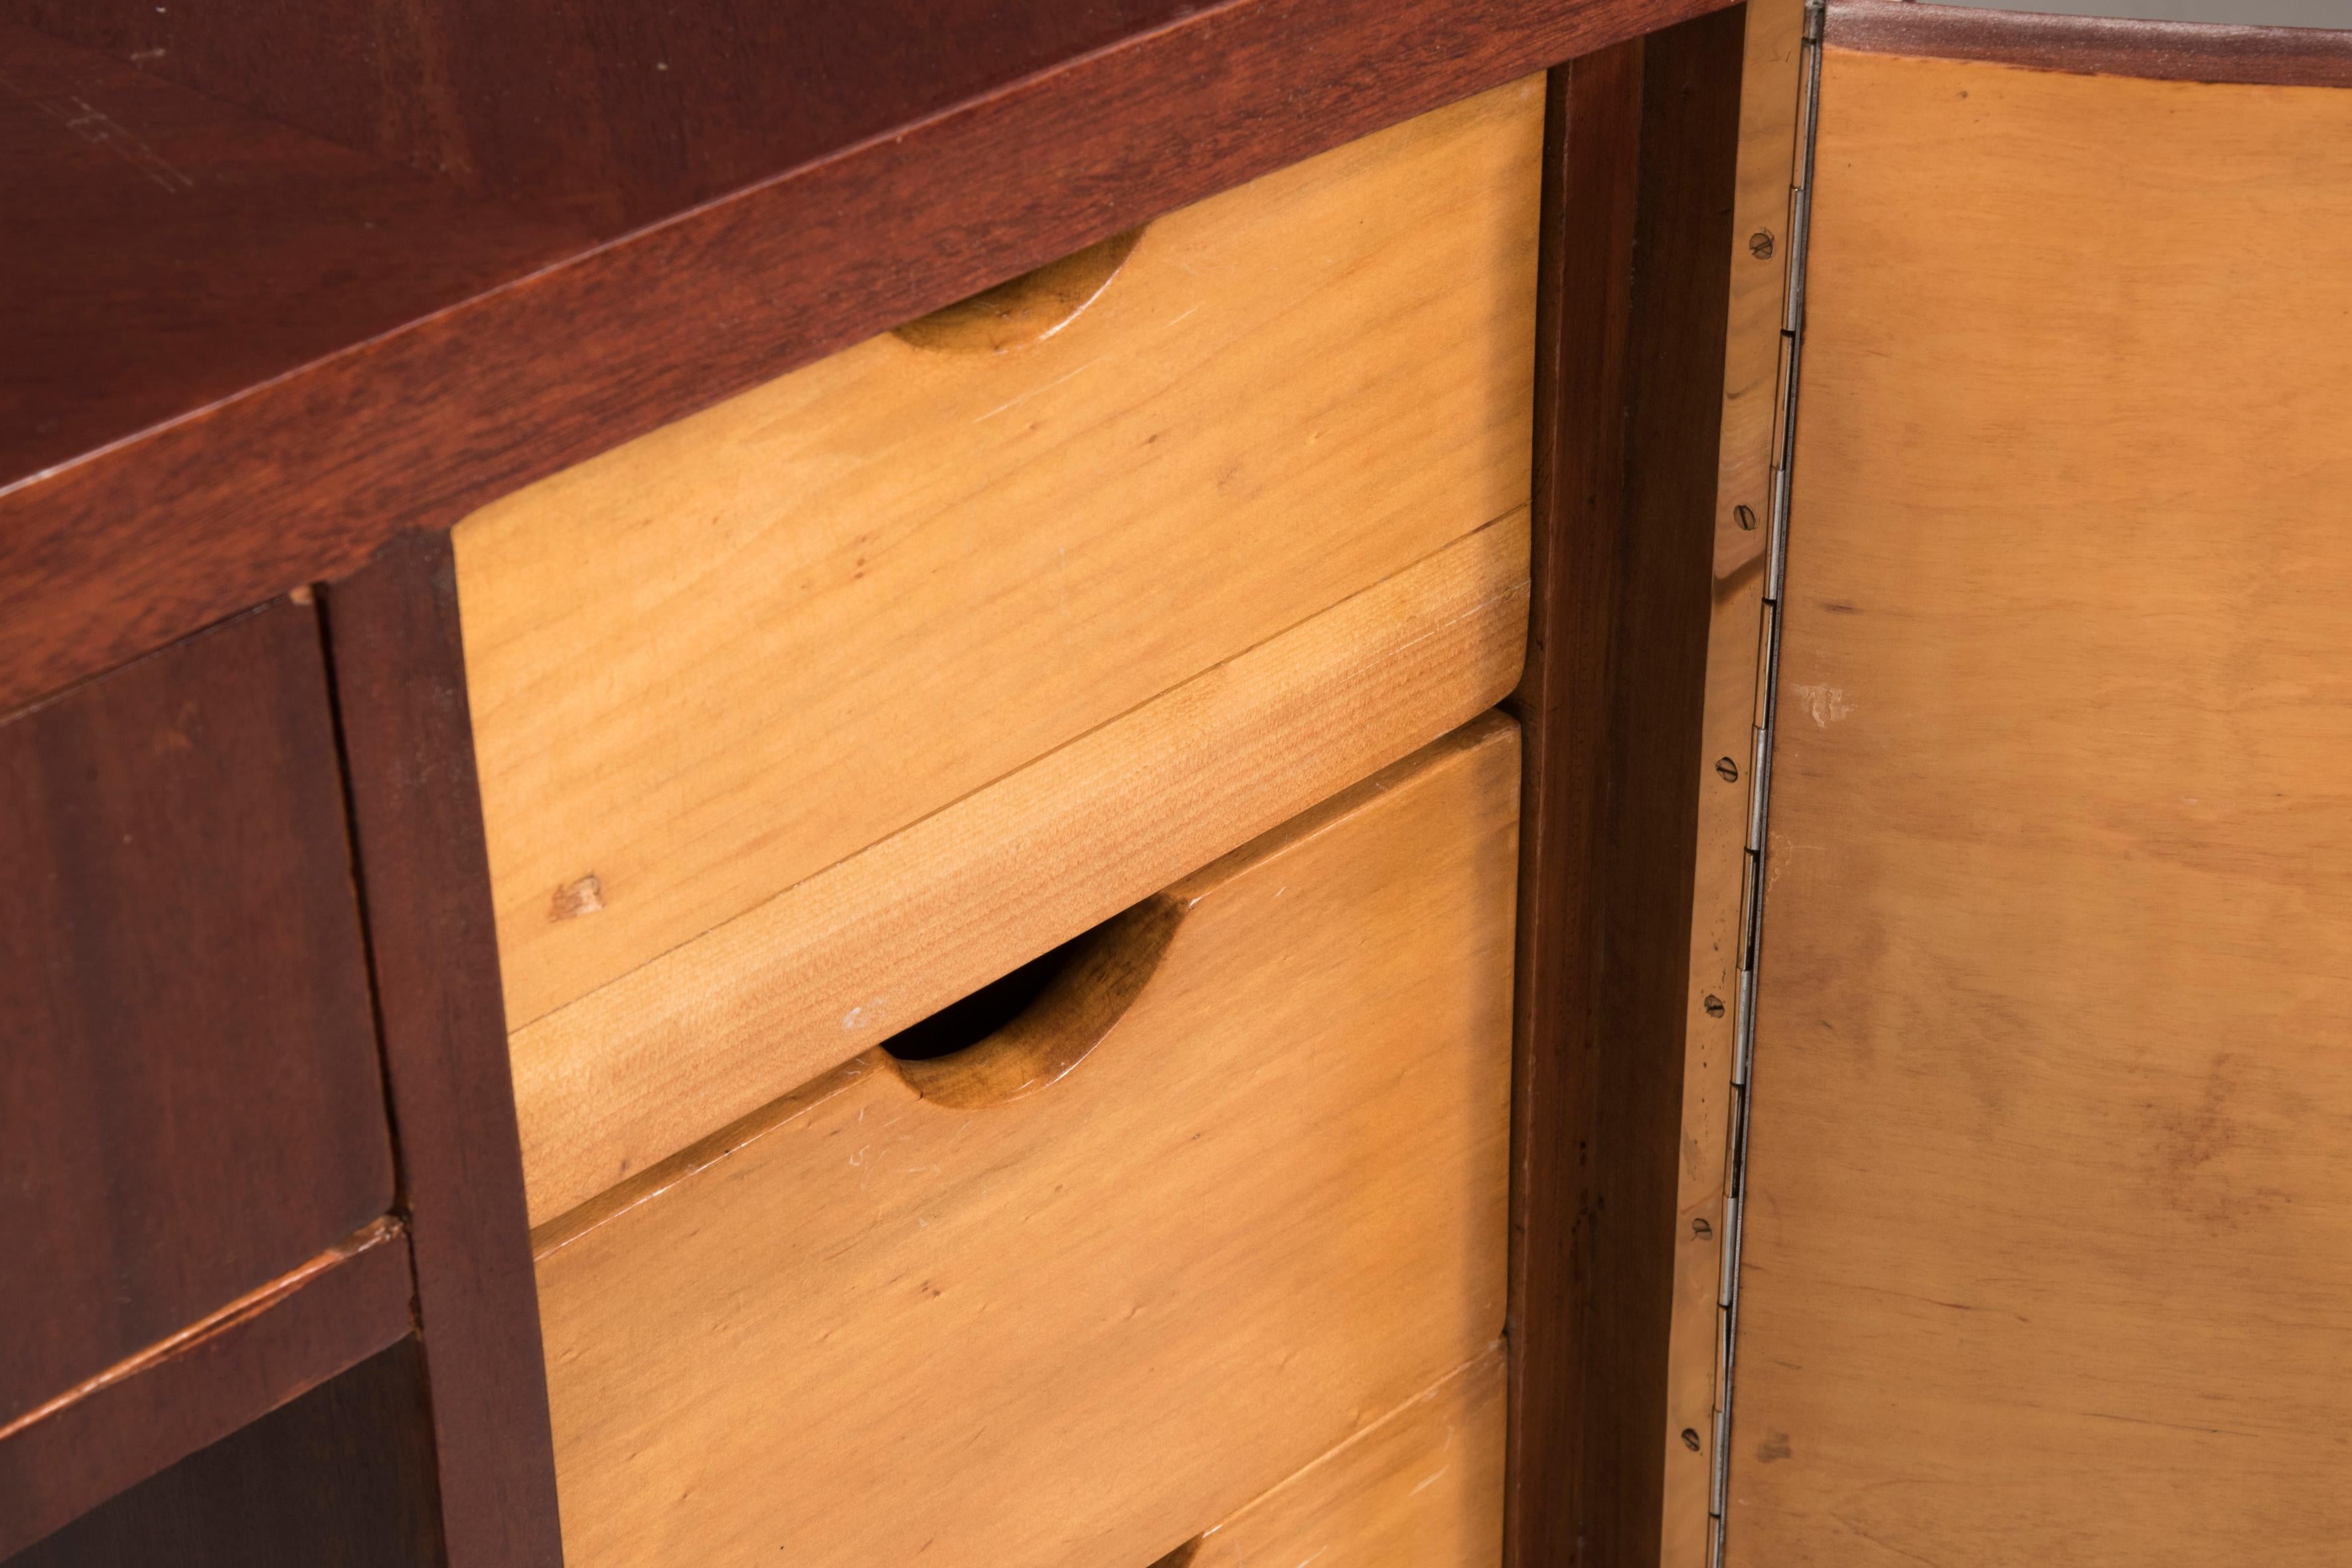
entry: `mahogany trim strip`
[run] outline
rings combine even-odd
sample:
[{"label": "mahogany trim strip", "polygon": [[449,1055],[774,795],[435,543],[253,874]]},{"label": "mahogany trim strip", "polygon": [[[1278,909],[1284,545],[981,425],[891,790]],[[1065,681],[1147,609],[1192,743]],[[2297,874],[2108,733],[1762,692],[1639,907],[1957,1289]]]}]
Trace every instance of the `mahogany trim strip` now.
[{"label": "mahogany trim strip", "polygon": [[1507,704],[1524,725],[1513,1113],[1509,1394],[1504,1561],[1507,1568],[1576,1563],[1585,1510],[1585,1341],[1595,1289],[1591,1236],[1599,971],[1603,909],[1593,884],[1606,837],[1607,690],[1612,676],[1624,447],[1624,341],[1630,300],[1643,45],[1633,40],[1567,63],[1550,73],[1538,274],[1531,577],[1528,657],[1522,681]]},{"label": "mahogany trim strip", "polygon": [[398,540],[361,573],[326,591],[321,605],[334,675],[401,1184],[413,1247],[448,1568],[559,1568],[562,1559],[540,1325],[449,537],[438,533]]},{"label": "mahogany trim strip", "polygon": [[2338,88],[2352,85],[2352,30],[2265,26],[2066,16],[1923,4],[1914,0],[1831,0],[1823,33],[1827,46],[1863,52],[1969,59],[2049,70],[2202,82]]},{"label": "mahogany trim strip", "polygon": [[1744,42],[1743,11],[1703,16],[1563,66],[1553,73],[1539,268],[1533,580],[1528,668],[1509,705],[1525,725],[1513,1177],[1510,1427],[1505,1561],[1514,1568],[1655,1568],[1659,1563],[1691,921],[1721,406]]},{"label": "mahogany trim strip", "polygon": [[347,575],[396,533],[443,530],[498,495],[972,291],[1276,167],[1538,68],[1717,7],[1718,0],[1230,0],[713,202],[19,483],[0,497],[0,710],[306,582]]},{"label": "mahogany trim strip", "polygon": [[0,1428],[0,1558],[13,1554],[100,1503],[400,1340],[411,1328],[409,1268],[402,1226],[389,1217],[373,1222],[334,1247]]}]

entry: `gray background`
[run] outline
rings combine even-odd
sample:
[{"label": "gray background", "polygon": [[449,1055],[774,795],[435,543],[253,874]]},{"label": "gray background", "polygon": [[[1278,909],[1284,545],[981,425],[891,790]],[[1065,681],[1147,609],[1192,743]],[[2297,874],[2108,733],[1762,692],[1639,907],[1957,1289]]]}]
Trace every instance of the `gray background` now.
[{"label": "gray background", "polygon": [[2027,10],[2069,15],[2118,16],[2150,19],[2230,22],[2252,25],[2291,26],[2352,28],[2352,0],[1940,0],[1944,3],[1984,9]]}]

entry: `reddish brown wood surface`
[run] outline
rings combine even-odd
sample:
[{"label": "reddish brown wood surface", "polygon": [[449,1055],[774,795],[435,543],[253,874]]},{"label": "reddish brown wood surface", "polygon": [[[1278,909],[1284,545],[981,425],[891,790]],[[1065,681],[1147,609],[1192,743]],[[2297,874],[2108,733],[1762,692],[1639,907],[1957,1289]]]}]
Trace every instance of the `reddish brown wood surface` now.
[{"label": "reddish brown wood surface", "polygon": [[362,572],[330,590],[323,605],[340,705],[403,1189],[401,1200],[411,1234],[450,1568],[557,1568],[562,1560],[537,1303],[448,536],[400,540]]},{"label": "reddish brown wood surface", "polygon": [[1912,3],[1908,0],[1832,0],[1825,24],[1825,38],[1832,46],[1871,52],[1985,60],[2053,70],[2195,81],[2335,87],[2352,85],[2352,31],[2065,16]]},{"label": "reddish brown wood surface", "polygon": [[423,1568],[442,1563],[434,1507],[433,1448],[425,1404],[421,1352],[411,1337],[399,1341],[259,1420],[195,1452],[10,1559],[8,1568]]},{"label": "reddish brown wood surface", "polygon": [[0,723],[0,1232],[8,1259],[0,1273],[0,1423],[16,1417],[299,1265],[388,1210],[393,1195],[391,1158],[335,741],[314,611],[280,601]]},{"label": "reddish brown wood surface", "polygon": [[[577,250],[587,237],[566,226],[521,216],[429,177],[324,142],[108,58],[0,22],[0,200],[10,231],[0,263],[0,483],[17,479],[231,395],[478,292],[538,264]],[[173,11],[142,6],[162,21]]]},{"label": "reddish brown wood surface", "polygon": [[1735,9],[1574,61],[1555,72],[1538,341],[1535,588],[1528,673],[1512,703],[1527,727],[1519,934],[1510,1476],[1506,1561],[1521,1568],[1576,1563],[1652,1568],[1657,1560],[1693,845],[1706,636],[1743,18]]},{"label": "reddish brown wood surface", "polygon": [[1525,726],[1517,994],[1509,1438],[1505,1562],[1513,1568],[1574,1563],[1583,1498],[1585,1343],[1593,1292],[1591,1218],[1601,905],[1596,879],[1606,844],[1606,782],[1602,745],[1612,677],[1624,437],[1623,347],[1631,289],[1642,46],[1636,41],[1575,60],[1551,73],[1538,300],[1532,577],[1528,669],[1509,705]]},{"label": "reddish brown wood surface", "polygon": [[[14,478],[0,501],[0,704],[25,700],[305,581],[347,574],[394,532],[446,528],[487,499],[972,290],[1256,174],[1536,68],[1712,8],[1713,0],[1230,0],[975,92],[895,133],[761,171],[769,175],[662,223],[379,337],[317,276],[277,291],[289,318],[320,315],[349,349],[236,396],[173,395],[178,416],[62,465]],[[168,382],[211,362],[245,328],[216,301],[253,247],[295,245],[302,200],[256,194],[238,248],[172,253],[154,306],[189,322],[184,352],[154,371]],[[835,59],[787,51],[760,89],[771,102],[800,97],[807,81],[839,79],[845,101],[898,68],[889,50],[845,46]],[[7,302],[10,312],[64,311],[87,267],[72,244],[41,247],[44,274]],[[73,402],[70,364],[19,371],[48,398]],[[468,247],[467,224],[417,218],[415,242]],[[923,25],[913,6],[870,16],[878,33]],[[536,56],[491,61],[491,78],[550,68]],[[97,212],[89,233],[120,238],[122,224]]]},{"label": "reddish brown wood surface", "polygon": [[1058,4],[1004,5],[1003,0],[710,0],[656,7],[614,0],[510,0],[490,6],[457,0],[409,0],[392,14],[373,0],[264,0],[228,11],[141,0],[0,0],[0,16],[138,65],[142,70],[473,193],[538,211],[570,214],[596,237],[605,238],[928,116],[1037,71],[1179,19],[1196,7],[1186,0],[1066,0]]},{"label": "reddish brown wood surface", "polygon": [[[410,1278],[404,1237],[395,1223],[378,1222],[147,1353],[105,1372],[87,1387],[0,1428],[0,1556],[26,1546],[400,1339],[410,1330]],[[194,1560],[169,1552],[145,1561],[180,1563]],[[43,1561],[83,1561],[68,1555]]]}]

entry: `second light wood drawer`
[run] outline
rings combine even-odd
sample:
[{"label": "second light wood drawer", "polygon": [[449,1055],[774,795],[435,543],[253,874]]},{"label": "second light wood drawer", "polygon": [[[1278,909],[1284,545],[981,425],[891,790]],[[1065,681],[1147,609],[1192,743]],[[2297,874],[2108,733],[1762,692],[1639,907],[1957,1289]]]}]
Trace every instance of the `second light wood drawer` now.
[{"label": "second light wood drawer", "polygon": [[1493,1346],[1504,1314],[1518,744],[1515,725],[1487,717],[1123,915],[1024,1015],[961,1054],[918,1066],[873,1051],[577,1214],[541,1239],[538,1265],[567,1561],[575,1568],[782,1562],[846,1568],[931,1562],[1019,1568],[1140,1564],[1245,1504]]},{"label": "second light wood drawer", "polygon": [[[1539,77],[1454,105],[1155,221],[1075,320],[1013,348],[888,333],[530,488],[462,522],[455,535],[467,668],[533,1219],[539,1223],[891,1032],[1003,964],[1043,949],[1491,705],[1521,665],[1542,99]],[[993,911],[970,908],[955,875],[1015,841],[1052,878]],[[1093,275],[1046,291],[1059,310],[1090,296]],[[884,848],[921,826],[926,848]]]}]

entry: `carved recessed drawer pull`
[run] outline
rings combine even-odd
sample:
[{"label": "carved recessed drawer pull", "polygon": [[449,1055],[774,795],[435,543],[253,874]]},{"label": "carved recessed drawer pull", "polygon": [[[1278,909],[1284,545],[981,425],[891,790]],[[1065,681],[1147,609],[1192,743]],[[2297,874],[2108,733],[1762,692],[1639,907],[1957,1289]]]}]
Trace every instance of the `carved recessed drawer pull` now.
[{"label": "carved recessed drawer pull", "polygon": [[1070,325],[1109,287],[1145,233],[1141,226],[1060,258],[897,328],[898,337],[919,347],[948,352],[1002,353],[1044,342]]}]

